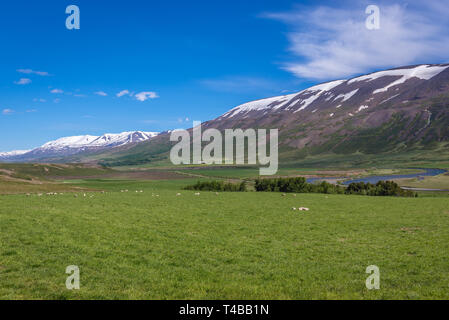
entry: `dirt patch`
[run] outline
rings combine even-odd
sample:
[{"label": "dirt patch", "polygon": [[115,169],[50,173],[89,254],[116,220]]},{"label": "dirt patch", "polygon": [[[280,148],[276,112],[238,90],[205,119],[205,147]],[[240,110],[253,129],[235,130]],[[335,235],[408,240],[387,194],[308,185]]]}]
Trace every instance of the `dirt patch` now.
[{"label": "dirt patch", "polygon": [[0,173],[3,173],[9,175],[14,174],[14,171],[5,169],[0,169]]},{"label": "dirt patch", "polygon": [[418,227],[402,227],[401,226],[400,231],[408,233],[414,233],[419,230],[421,229]]}]

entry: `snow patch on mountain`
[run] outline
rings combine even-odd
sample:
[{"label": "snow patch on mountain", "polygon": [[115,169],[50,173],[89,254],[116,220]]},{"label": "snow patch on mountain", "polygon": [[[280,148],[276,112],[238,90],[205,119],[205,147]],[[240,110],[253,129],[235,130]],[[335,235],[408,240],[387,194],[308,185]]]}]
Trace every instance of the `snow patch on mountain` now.
[{"label": "snow patch on mountain", "polygon": [[[338,80],[317,85],[304,90],[297,93],[281,96],[252,101],[238,106],[225,113],[222,117],[232,118],[238,114],[243,113],[247,113],[251,111],[259,111],[267,109],[276,110],[283,107],[291,102],[296,99],[301,102],[301,107],[298,111],[305,109],[309,105],[320,96],[324,93],[330,90],[344,82],[346,80]],[[305,99],[300,98],[301,95],[306,95],[308,94],[312,94],[311,96]]]},{"label": "snow patch on mountain", "polygon": [[388,85],[382,88],[373,91],[373,94],[384,92],[388,90],[391,87],[401,84],[414,77],[419,79],[428,80],[432,78],[440,73],[449,67],[449,66],[438,66],[424,65],[420,65],[412,68],[396,69],[382,71],[354,78],[348,81],[348,84],[350,84],[361,81],[372,81],[379,78],[387,76],[395,76],[400,78],[394,81]]},{"label": "snow patch on mountain", "polygon": [[359,89],[355,89],[357,90],[354,90],[350,92],[345,94],[341,94],[334,98],[334,101],[340,98],[344,98],[340,101],[343,102],[350,99],[353,96],[359,91]]},{"label": "snow patch on mountain", "polygon": [[357,113],[365,109],[368,109],[369,107],[365,105],[361,106],[358,108],[358,109]]},{"label": "snow patch on mountain", "polygon": [[0,152],[0,158],[3,157],[9,157],[18,156],[29,152],[32,150],[14,150],[16,151],[4,152]]}]

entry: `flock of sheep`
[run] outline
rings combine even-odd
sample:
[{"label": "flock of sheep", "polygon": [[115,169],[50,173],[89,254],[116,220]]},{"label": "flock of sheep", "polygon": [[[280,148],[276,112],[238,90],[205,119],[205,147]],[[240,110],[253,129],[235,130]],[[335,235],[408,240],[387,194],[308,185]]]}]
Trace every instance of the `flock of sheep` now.
[{"label": "flock of sheep", "polygon": [[[306,207],[301,207],[295,208],[297,207],[292,207],[292,210],[297,211],[295,210],[302,211],[309,211],[310,209]],[[45,195],[49,196],[64,195],[64,193],[50,192],[45,194]],[[83,193],[82,196],[85,197],[93,198],[94,196],[93,194],[87,195],[89,194]],[[126,189],[123,190],[120,190],[121,193],[128,192],[130,191]],[[138,193],[142,193],[145,191],[141,190],[137,190],[134,192]],[[159,195],[154,193],[152,193],[152,197],[159,197]],[[195,192],[197,193],[194,193],[195,196],[200,196],[200,192]],[[43,193],[39,193],[36,195],[40,197],[44,195]],[[182,194],[177,192],[176,196],[181,196]],[[78,198],[78,194],[74,194],[74,198]],[[33,194],[27,193],[26,196],[30,196]],[[284,198],[286,195],[284,192],[282,195]],[[106,192],[104,191],[99,192],[103,194]],[[218,192],[214,193],[218,196],[219,194]],[[294,197],[296,197],[296,194],[293,194]]]}]

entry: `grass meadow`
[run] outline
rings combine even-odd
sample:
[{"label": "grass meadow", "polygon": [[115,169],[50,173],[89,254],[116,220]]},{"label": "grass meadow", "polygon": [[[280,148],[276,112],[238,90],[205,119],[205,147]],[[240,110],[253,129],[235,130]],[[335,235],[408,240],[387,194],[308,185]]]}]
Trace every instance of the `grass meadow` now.
[{"label": "grass meadow", "polygon": [[[106,192],[82,192],[53,195],[0,195],[0,299],[449,299],[449,197],[445,194],[429,197],[401,198],[314,194],[282,195],[278,193],[227,193],[203,192],[199,195],[181,188],[198,180],[194,179],[145,181],[102,179],[82,179],[66,181],[63,185]],[[76,264],[81,270],[80,290],[67,290],[65,268]],[[370,264],[380,267],[380,290],[369,290],[365,287],[366,269]],[[310,207],[308,212],[293,211],[292,207]]]}]

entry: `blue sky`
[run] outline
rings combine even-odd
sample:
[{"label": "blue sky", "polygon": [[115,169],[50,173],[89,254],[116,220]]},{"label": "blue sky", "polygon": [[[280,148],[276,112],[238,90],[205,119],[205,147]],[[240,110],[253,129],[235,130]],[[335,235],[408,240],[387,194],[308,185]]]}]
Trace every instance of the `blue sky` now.
[{"label": "blue sky", "polygon": [[[443,1],[430,1],[422,8],[419,1],[378,2],[381,9],[381,30],[371,34],[364,28],[366,1],[265,1],[100,1],[30,1],[17,0],[3,3],[0,12],[0,35],[2,46],[0,53],[0,151],[34,148],[52,139],[70,135],[114,133],[133,130],[158,131],[191,126],[193,120],[209,120],[246,101],[297,91],[316,83],[384,68],[416,63],[445,63],[449,52],[447,34],[449,6]],[[81,30],[67,30],[65,8],[71,4],[79,6],[81,13]]]}]

